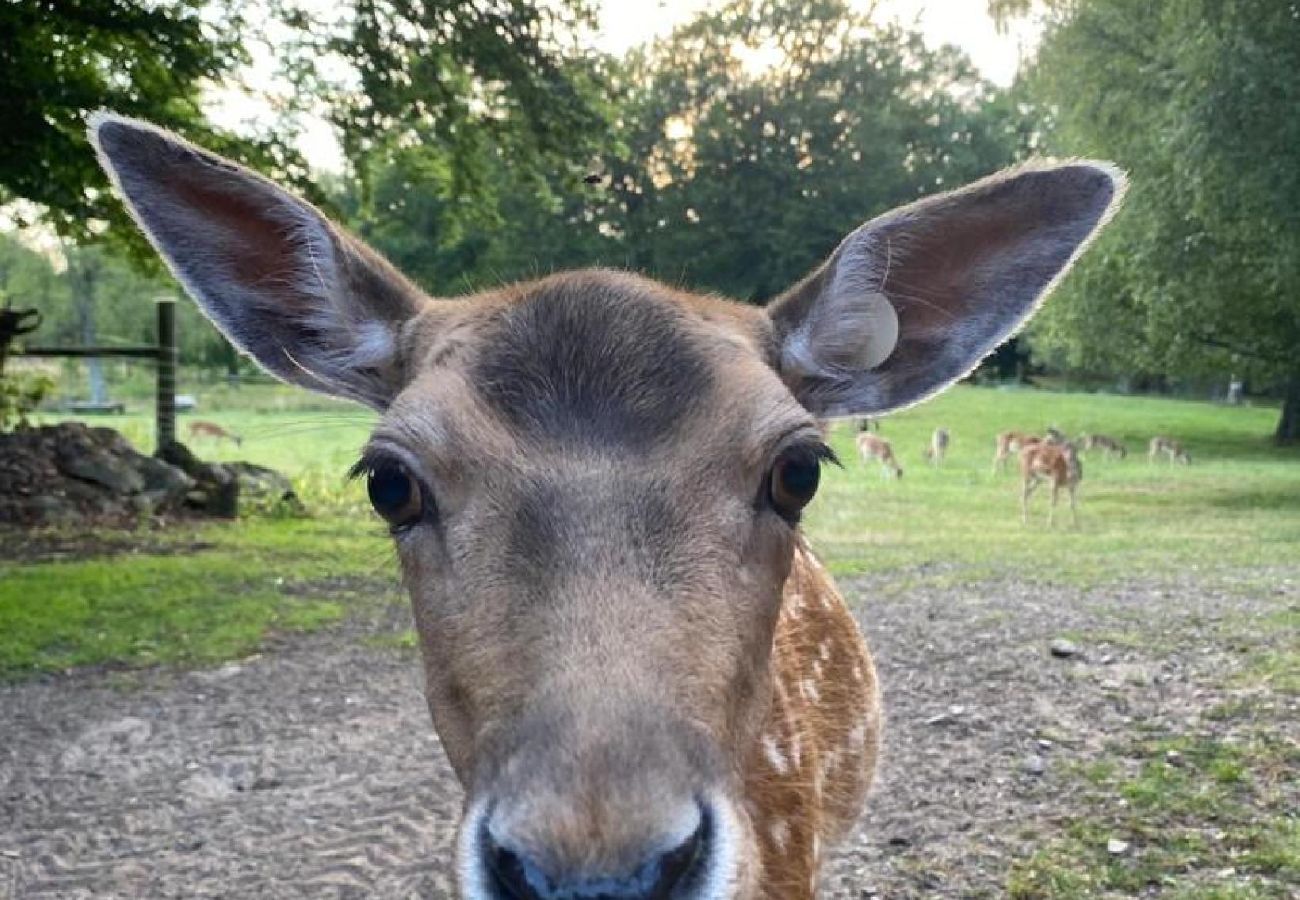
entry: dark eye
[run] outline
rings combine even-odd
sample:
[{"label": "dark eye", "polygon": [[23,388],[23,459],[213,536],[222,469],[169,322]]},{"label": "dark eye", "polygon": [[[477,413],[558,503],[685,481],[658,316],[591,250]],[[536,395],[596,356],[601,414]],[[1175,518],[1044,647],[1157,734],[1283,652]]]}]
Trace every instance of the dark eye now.
[{"label": "dark eye", "polygon": [[424,501],[419,484],[399,463],[388,461],[383,461],[375,464],[368,472],[367,483],[369,498],[376,512],[394,528],[401,528],[417,523],[424,513]]},{"label": "dark eye", "polygon": [[770,501],[776,512],[788,520],[796,522],[804,507],[811,501],[817,491],[820,475],[820,456],[814,451],[804,448],[795,448],[784,452],[777,460],[771,472],[769,483]]}]

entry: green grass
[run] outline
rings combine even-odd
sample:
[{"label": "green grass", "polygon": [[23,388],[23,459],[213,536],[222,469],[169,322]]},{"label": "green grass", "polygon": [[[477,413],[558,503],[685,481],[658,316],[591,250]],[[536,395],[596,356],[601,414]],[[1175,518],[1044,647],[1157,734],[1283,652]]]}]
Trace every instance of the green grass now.
[{"label": "green grass", "polygon": [[160,552],[31,565],[0,565],[0,677],[17,677],[34,672],[97,665],[134,667],[165,663],[192,665],[210,663],[251,653],[274,633],[309,630],[333,623],[358,606],[390,601],[396,590],[392,549],[386,536],[370,522],[334,514],[306,520],[248,519],[237,526],[215,525],[179,528],[151,537]]},{"label": "green grass", "polygon": [[[844,470],[829,469],[806,523],[812,542],[837,574],[877,573],[919,568],[957,573],[961,579],[1011,573],[1018,577],[1094,583],[1137,575],[1152,577],[1295,564],[1300,552],[1300,451],[1275,449],[1267,439],[1276,411],[1157,399],[961,387],[923,405],[884,420],[881,434],[891,441],[906,473],[900,481],[885,480],[878,465],[859,462],[853,445],[854,431],[846,422],[833,431],[832,443],[844,463]],[[991,472],[995,434],[1011,429],[1039,432],[1053,424],[1072,435],[1084,431],[1105,433],[1125,441],[1130,451],[1126,461],[1108,461],[1088,453],[1080,493],[1080,527],[1073,530],[1064,497],[1053,529],[1046,526],[1048,490],[1044,486],[1032,497],[1029,527],[1020,523],[1019,479],[1012,464],[1005,475]],[[1154,433],[1181,439],[1194,458],[1191,466],[1148,465],[1145,444]],[[953,441],[947,461],[940,469],[929,466],[921,455],[935,427],[949,428]]]},{"label": "green grass", "polygon": [[[1138,743],[1122,750],[1131,764],[1128,774],[1115,765],[1091,764],[1077,774],[1092,787],[1069,823],[1027,859],[1015,861],[1008,876],[1007,895],[1015,900],[1145,895],[1157,891],[1159,896],[1188,900],[1285,898],[1300,885],[1300,824],[1280,787],[1281,779],[1292,778],[1300,763],[1300,748],[1262,729],[1232,743],[1217,738],[1166,738]],[[1128,847],[1119,855],[1108,850],[1110,840],[1122,840]]]},{"label": "green grass", "polygon": [[[1134,576],[1157,578],[1188,571],[1203,576],[1297,565],[1300,552],[1300,454],[1274,449],[1266,442],[1275,411],[1165,400],[962,387],[883,423],[907,474],[901,481],[886,480],[855,457],[852,428],[843,423],[831,436],[845,468],[829,468],[806,523],[814,544],[837,574],[889,573],[900,590],[917,578],[962,583],[994,575],[1095,583]],[[218,384],[198,390],[202,413],[181,417],[181,431],[193,417],[214,421],[244,437],[243,446],[201,439],[193,444],[203,457],[248,460],[282,469],[293,477],[314,518],[297,522],[252,518],[237,524],[185,525],[148,537],[164,546],[197,541],[212,545],[199,553],[142,554],[39,565],[0,565],[0,673],[12,675],[84,665],[206,662],[247,652],[275,630],[316,627],[344,616],[348,605],[336,598],[314,599],[293,585],[339,577],[392,578],[392,551],[366,505],[363,486],[343,480],[375,418],[354,407],[277,386],[252,385],[236,391]],[[1117,436],[1130,444],[1130,458],[1124,462],[1085,461],[1080,529],[1072,530],[1063,514],[1054,530],[1045,528],[1045,497],[1037,497],[1030,528],[1019,522],[1017,477],[990,472],[994,434],[1008,428],[1040,431],[1051,423],[1072,433],[1087,429]],[[1194,462],[1188,467],[1146,464],[1142,449],[1151,433],[1175,435],[1192,451]],[[152,448],[152,421],[145,408],[126,416],[93,420],[119,428],[141,448]],[[1294,687],[1296,658],[1279,649],[1256,660],[1259,677]],[[920,457],[933,427],[949,427],[954,444],[943,468],[930,468]],[[1252,575],[1266,589],[1270,574]]]}]

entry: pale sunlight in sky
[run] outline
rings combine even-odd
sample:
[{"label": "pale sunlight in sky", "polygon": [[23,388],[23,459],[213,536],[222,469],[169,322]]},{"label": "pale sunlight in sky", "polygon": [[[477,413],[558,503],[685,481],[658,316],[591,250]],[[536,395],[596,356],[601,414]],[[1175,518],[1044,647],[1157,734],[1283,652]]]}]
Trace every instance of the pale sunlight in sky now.
[{"label": "pale sunlight in sky", "polygon": [[[985,77],[1002,86],[1010,83],[1023,57],[1033,52],[1039,36],[1039,26],[1026,20],[1006,34],[998,34],[986,12],[987,0],[874,0],[854,0],[854,5],[865,10],[875,6],[877,20],[893,20],[918,29],[933,47],[949,42],[962,47]],[[663,36],[718,0],[602,0],[597,45],[602,49],[618,55],[639,44]],[[265,104],[232,90],[215,90],[209,112],[220,125],[247,130],[265,121]],[[341,149],[329,126],[322,120],[307,121],[299,148],[316,169],[337,171],[342,168]],[[253,50],[255,58],[251,82],[262,86],[259,82],[273,80],[274,66],[269,55]],[[332,5],[328,0],[307,0],[306,5],[320,4],[322,8]]]}]

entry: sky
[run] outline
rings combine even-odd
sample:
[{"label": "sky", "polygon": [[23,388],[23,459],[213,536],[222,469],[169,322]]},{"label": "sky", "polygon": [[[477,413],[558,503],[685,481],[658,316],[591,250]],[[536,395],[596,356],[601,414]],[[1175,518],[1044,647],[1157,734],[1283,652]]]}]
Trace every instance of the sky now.
[{"label": "sky", "polygon": [[[951,43],[963,48],[987,79],[1004,86],[1011,83],[1023,52],[1031,52],[1037,43],[1039,29],[1033,22],[1022,23],[1009,34],[999,36],[986,12],[988,0],[874,0],[854,0],[852,5],[864,10],[875,6],[877,21],[896,20],[919,29],[928,43],[934,46]],[[600,46],[610,52],[619,53],[654,37],[666,36],[674,27],[712,4],[712,0],[602,0]]]},{"label": "sky", "polygon": [[[962,48],[985,77],[1000,85],[1010,84],[1023,55],[1034,52],[1040,32],[1035,22],[1024,21],[1008,34],[998,34],[986,12],[986,0],[854,0],[852,4],[865,11],[874,5],[877,21],[896,20],[907,26],[917,28],[932,47],[951,42]],[[621,54],[640,43],[663,36],[718,0],[602,0],[596,44],[607,52]],[[343,167],[341,149],[329,126],[322,120],[307,121],[299,146],[310,165],[319,170],[340,171]],[[264,107],[235,91],[216,91],[208,112],[219,125],[236,129],[255,127]],[[274,64],[270,56],[250,47],[254,54],[253,81],[273,78]],[[307,5],[329,6],[332,0],[306,0]]]}]

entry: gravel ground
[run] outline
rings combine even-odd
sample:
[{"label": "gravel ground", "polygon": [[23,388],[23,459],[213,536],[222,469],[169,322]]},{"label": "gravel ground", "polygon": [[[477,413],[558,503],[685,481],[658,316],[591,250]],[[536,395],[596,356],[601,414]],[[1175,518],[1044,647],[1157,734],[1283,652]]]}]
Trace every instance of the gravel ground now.
[{"label": "gravel ground", "polygon": [[[0,897],[440,897],[451,893],[449,853],[461,796],[429,725],[414,655],[381,646],[368,635],[394,628],[392,617],[282,642],[256,657],[201,672],[81,673],[0,687]],[[1139,730],[1186,728],[1226,695],[1225,680],[1246,645],[1225,635],[1251,634],[1251,618],[1300,601],[1300,578],[1290,571],[1269,589],[1131,584],[1099,590],[1007,583],[942,587],[942,575],[846,582],[878,659],[887,702],[886,746],[879,778],[862,824],[824,871],[824,898],[999,896],[1011,859],[1023,857],[1072,814],[1072,781],[1062,770]],[[1279,726],[1299,739],[1295,703],[1278,713]],[[1075,644],[1071,656],[1053,656],[1048,644],[1068,634]]]}]

